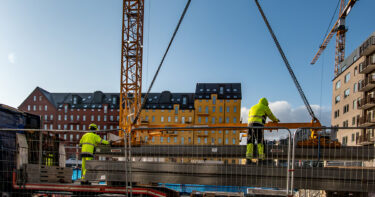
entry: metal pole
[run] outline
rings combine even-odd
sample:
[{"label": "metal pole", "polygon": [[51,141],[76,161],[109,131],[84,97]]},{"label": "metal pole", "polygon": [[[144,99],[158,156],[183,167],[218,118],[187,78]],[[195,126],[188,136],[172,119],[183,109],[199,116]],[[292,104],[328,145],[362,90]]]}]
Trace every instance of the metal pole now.
[{"label": "metal pole", "polygon": [[125,159],[124,163],[125,167],[125,181],[126,193],[128,197],[128,180],[127,165],[127,134],[125,130],[121,129],[123,131],[124,135],[124,151],[125,149],[124,153]]},{"label": "metal pole", "polygon": [[43,133],[44,132],[40,131],[39,140],[39,173],[40,173],[42,162],[42,145]]},{"label": "metal pole", "polygon": [[301,129],[297,129],[293,136],[293,142],[292,157],[292,162],[291,177],[291,185],[290,189],[291,191],[291,195],[293,195],[294,178],[294,171],[295,159],[295,155],[296,139],[296,134],[301,131]]},{"label": "metal pole", "polygon": [[128,152],[129,162],[128,168],[129,166],[129,173],[128,171],[130,181],[129,181],[130,183],[129,188],[130,186],[131,191],[130,189],[130,195],[131,197],[133,196],[132,193],[133,195],[132,190],[132,163],[131,158],[132,160],[131,155],[131,132],[129,132],[128,147],[129,145],[128,149],[129,153]]},{"label": "metal pole", "polygon": [[287,185],[286,189],[287,191],[287,195],[289,195],[289,185],[290,179],[289,181],[290,177],[290,163],[291,155],[290,157],[291,151],[291,141],[292,143],[291,138],[292,138],[291,131],[288,129],[287,129],[289,133],[288,147],[288,151],[287,166],[287,182],[286,180],[287,184],[286,182]]}]

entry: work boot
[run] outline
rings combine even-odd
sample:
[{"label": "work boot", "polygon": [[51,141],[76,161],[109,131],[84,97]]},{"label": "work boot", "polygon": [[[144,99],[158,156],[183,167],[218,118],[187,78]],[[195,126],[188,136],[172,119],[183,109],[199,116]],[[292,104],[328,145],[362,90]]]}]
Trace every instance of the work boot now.
[{"label": "work boot", "polygon": [[264,144],[259,144],[257,145],[258,153],[258,159],[260,160],[264,160],[265,158],[264,148]]},{"label": "work boot", "polygon": [[253,159],[254,155],[253,157],[254,153],[254,150],[253,152],[254,146],[254,144],[250,143],[248,145],[247,143],[246,158],[246,159],[251,161],[251,159]]}]

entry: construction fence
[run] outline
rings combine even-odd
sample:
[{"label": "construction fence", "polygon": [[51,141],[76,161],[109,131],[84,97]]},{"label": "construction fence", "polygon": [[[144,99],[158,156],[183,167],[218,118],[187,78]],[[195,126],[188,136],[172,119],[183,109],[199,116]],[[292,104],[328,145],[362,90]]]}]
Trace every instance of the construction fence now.
[{"label": "construction fence", "polygon": [[[138,128],[122,137],[118,137],[119,130],[104,130],[96,132],[103,140],[112,141],[111,145],[96,145],[94,159],[86,161],[85,166],[87,170],[83,180],[82,175],[82,164],[80,138],[88,131],[0,129],[0,178],[0,188],[3,193],[30,196],[35,195],[92,196],[108,193],[135,196],[175,196],[182,195],[201,196],[216,192],[230,196],[273,195],[290,195],[303,196],[312,192],[321,196],[328,196],[336,194],[344,194],[363,195],[375,192],[375,149],[373,145],[359,146],[339,146],[325,147],[323,141],[330,139],[334,130],[362,129],[360,128],[303,128],[295,130],[284,128],[264,128],[264,138],[253,132],[247,135],[249,129],[256,131],[260,127],[204,127],[148,128]],[[318,129],[320,135],[317,146],[300,146],[298,142],[308,140],[311,129]],[[254,146],[249,149],[250,142]]]}]

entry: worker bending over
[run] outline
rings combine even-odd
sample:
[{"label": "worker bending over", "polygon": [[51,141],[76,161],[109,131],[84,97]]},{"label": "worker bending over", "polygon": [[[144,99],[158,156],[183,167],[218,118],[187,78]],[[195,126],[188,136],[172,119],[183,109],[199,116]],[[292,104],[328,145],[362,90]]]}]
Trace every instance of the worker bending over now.
[{"label": "worker bending over", "polygon": [[92,160],[94,156],[94,151],[95,147],[99,144],[103,144],[108,145],[109,143],[108,141],[101,139],[101,137],[100,136],[96,134],[97,129],[97,125],[92,123],[92,124],[89,125],[89,129],[90,131],[84,134],[81,139],[80,142],[80,146],[82,146],[81,152],[82,164],[82,179],[85,179],[86,169],[85,165],[87,160]]},{"label": "worker bending over", "polygon": [[[270,109],[268,105],[269,105],[267,99],[262,97],[259,101],[259,103],[251,107],[250,112],[249,110],[248,125],[250,127],[263,127],[266,122],[267,117],[268,117],[274,122],[279,122],[279,121],[273,114]],[[263,160],[265,158],[264,147],[264,137],[263,128],[249,128],[248,133],[247,143],[246,160],[246,164],[250,164],[252,159],[254,158],[254,146],[255,142],[257,143],[258,157],[259,160]]]}]

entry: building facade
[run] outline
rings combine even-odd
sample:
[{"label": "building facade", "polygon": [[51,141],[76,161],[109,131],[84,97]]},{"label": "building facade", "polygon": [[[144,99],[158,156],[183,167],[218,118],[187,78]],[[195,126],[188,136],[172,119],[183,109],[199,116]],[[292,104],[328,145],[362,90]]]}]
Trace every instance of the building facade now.
[{"label": "building facade", "polygon": [[[366,41],[341,63],[339,72],[335,77],[333,81],[332,109],[331,120],[333,126],[344,127],[355,127],[359,126],[366,127],[375,125],[375,116],[374,112],[375,108],[375,99],[374,95],[375,89],[375,31]],[[374,143],[374,129],[339,129],[337,132],[337,139],[344,145],[352,146],[357,145],[368,145]]]},{"label": "building facade", "polygon": [[[219,124],[240,123],[241,95],[241,84],[237,83],[197,83],[195,93],[172,93],[168,91],[164,91],[161,93],[151,93],[148,98],[141,114],[141,123],[143,126],[152,125],[162,125],[162,126],[179,124],[194,125],[204,125]],[[37,87],[24,101],[19,107],[19,109],[41,116],[42,122],[42,128],[47,129],[69,130],[60,134],[60,138],[72,144],[76,144],[87,129],[89,124],[93,123],[97,124],[99,130],[117,129],[119,124],[119,93],[103,93],[99,91],[92,93],[51,93],[39,87]],[[215,131],[204,130],[200,131],[169,131],[168,137],[156,136],[149,136],[146,132],[138,133],[139,137],[148,144],[163,145],[234,145],[240,143],[240,132],[235,130],[219,130]],[[82,132],[69,132],[70,130],[81,131]],[[106,139],[107,135],[102,135],[102,138]]]}]

